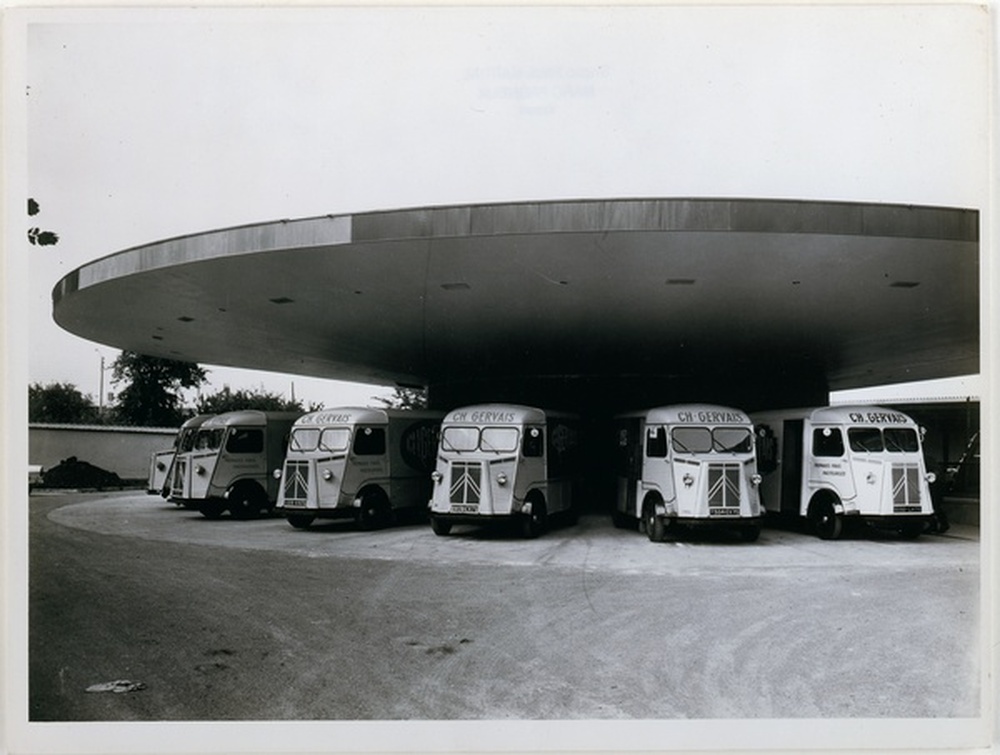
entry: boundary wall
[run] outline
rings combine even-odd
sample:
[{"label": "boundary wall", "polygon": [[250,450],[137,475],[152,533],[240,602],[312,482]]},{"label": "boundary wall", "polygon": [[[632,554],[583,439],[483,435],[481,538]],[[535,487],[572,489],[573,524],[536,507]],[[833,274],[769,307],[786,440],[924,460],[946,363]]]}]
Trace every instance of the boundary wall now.
[{"label": "boundary wall", "polygon": [[30,465],[40,465],[46,470],[58,466],[62,461],[72,457],[118,475],[125,482],[147,479],[151,454],[156,451],[170,448],[179,428],[150,428],[119,426],[87,425],[72,425],[29,423],[28,432],[28,460]]}]

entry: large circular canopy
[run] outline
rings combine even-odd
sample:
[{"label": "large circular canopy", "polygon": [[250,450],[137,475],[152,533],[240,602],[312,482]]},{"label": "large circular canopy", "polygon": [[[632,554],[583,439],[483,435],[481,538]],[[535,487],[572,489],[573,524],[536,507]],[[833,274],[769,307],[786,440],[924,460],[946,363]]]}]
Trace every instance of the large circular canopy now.
[{"label": "large circular canopy", "polygon": [[746,408],[819,396],[827,390],[969,374],[979,371],[979,213],[975,210],[878,204],[718,199],[618,199],[431,207],[269,222],[190,235],[122,251],[83,266],[59,281],[53,292],[55,320],[73,334],[119,348],[172,359],[366,382],[429,385],[441,400],[528,399],[545,394],[558,398],[568,384],[619,394],[636,391],[609,403],[622,405],[683,399],[740,401]]}]

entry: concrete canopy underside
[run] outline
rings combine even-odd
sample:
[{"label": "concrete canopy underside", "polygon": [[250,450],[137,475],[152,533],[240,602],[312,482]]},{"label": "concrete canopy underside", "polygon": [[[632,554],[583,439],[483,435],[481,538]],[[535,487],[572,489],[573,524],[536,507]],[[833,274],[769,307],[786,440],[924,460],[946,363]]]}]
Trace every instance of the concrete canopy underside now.
[{"label": "concrete canopy underside", "polygon": [[748,408],[826,401],[826,391],[979,372],[979,213],[974,210],[874,204],[755,200],[656,199],[519,203],[413,209],[270,222],[185,236],[119,252],[81,267],[60,281],[53,291],[54,317],[63,328],[81,337],[123,349],[179,360],[384,384],[429,385],[435,405],[495,399],[567,406],[586,404],[622,409],[686,399],[728,402]]}]

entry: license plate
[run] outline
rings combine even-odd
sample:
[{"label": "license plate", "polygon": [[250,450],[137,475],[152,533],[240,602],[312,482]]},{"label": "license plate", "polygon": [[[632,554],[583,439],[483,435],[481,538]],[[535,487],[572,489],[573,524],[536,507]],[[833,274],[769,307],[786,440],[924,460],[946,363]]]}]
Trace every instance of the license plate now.
[{"label": "license plate", "polygon": [[726,507],[722,508],[710,508],[709,511],[710,516],[739,516],[740,512],[740,509],[735,507]]},{"label": "license plate", "polygon": [[451,504],[451,513],[462,514],[477,514],[479,511],[478,506],[473,504]]}]

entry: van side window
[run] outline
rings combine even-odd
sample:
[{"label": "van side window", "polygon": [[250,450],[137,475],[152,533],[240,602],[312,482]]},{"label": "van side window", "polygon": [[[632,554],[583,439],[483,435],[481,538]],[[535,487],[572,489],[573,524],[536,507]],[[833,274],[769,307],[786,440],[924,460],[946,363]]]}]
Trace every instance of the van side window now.
[{"label": "van side window", "polygon": [[526,457],[542,457],[544,449],[544,433],[541,427],[529,427],[525,429],[523,445],[523,455]]},{"label": "van side window", "polygon": [[815,456],[832,457],[842,457],[844,453],[843,437],[840,428],[815,428],[813,436],[813,453]]},{"label": "van side window", "polygon": [[264,444],[263,435],[263,431],[259,429],[239,428],[234,428],[230,433],[226,443],[226,451],[230,453],[259,453],[263,451]]},{"label": "van side window", "polygon": [[383,428],[362,427],[358,429],[355,435],[354,446],[353,450],[356,455],[381,455],[385,453],[386,446],[385,431]]},{"label": "van side window", "polygon": [[665,458],[667,455],[667,437],[665,428],[661,426],[657,427],[648,427],[646,435],[646,456],[652,458]]}]

